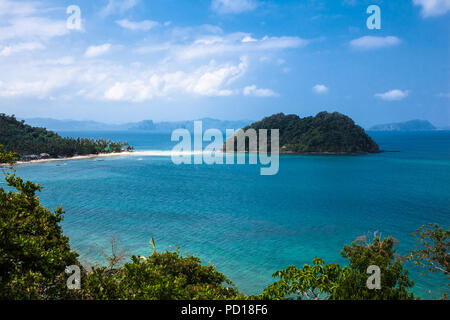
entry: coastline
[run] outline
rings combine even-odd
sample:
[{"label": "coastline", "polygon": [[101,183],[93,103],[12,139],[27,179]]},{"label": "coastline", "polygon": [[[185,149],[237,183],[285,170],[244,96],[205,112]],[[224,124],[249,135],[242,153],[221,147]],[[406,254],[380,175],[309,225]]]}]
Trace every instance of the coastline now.
[{"label": "coastline", "polygon": [[[161,150],[148,150],[146,151],[129,151],[117,153],[105,153],[84,155],[80,156],[57,158],[52,158],[35,160],[27,161],[18,161],[13,165],[21,165],[41,163],[52,162],[70,161],[79,160],[83,160],[101,158],[106,158],[124,156],[154,156],[169,157],[175,155],[187,155],[185,154],[193,155],[205,153],[227,153],[220,150],[212,151],[183,151]],[[369,153],[347,153],[325,152],[296,153],[294,152],[285,151],[278,153],[281,155],[350,155],[362,155],[366,154],[389,153],[396,153],[401,151],[396,151],[380,150],[379,152]],[[0,167],[4,167],[9,166],[8,164],[0,164]],[[243,154],[247,154],[249,152],[243,152]]]},{"label": "coastline", "polygon": [[[18,161],[13,165],[21,165],[41,163],[52,162],[70,161],[77,160],[83,160],[99,158],[106,158],[124,156],[163,156],[182,155],[187,154],[192,155],[204,153],[209,153],[204,151],[183,151],[161,150],[150,150],[146,151],[128,151],[117,153],[107,153],[93,154],[78,156],[71,157],[53,158],[34,160],[28,161]],[[0,167],[4,167],[9,166],[8,164],[0,164]]]},{"label": "coastline", "polygon": [[[331,155],[337,155],[335,156],[344,155],[342,156],[349,155],[366,155],[370,154],[391,153],[400,153],[401,151],[379,150],[380,151],[372,152],[301,152],[285,151],[281,151],[277,154],[282,155],[324,155],[322,156]],[[229,152],[231,153],[243,154],[247,154],[251,153],[247,151],[245,152]],[[229,153],[228,152],[221,150],[217,152]],[[270,154],[270,152],[267,153]]]},{"label": "coastline", "polygon": [[392,153],[397,153],[401,152],[396,150],[392,151],[388,150],[378,150],[380,151],[372,152],[302,152],[300,153],[296,152],[284,151],[279,153],[285,155],[289,154],[294,155],[364,155],[371,154]]},{"label": "coastline", "polygon": [[[81,160],[98,158],[107,157],[111,157],[123,155],[127,154],[131,154],[133,152],[121,152],[119,153],[107,153],[93,154],[78,156],[69,157],[55,158],[41,159],[37,160],[25,161],[17,161],[14,165],[32,164],[36,163],[55,162],[62,161]],[[5,164],[2,165],[5,166]]]}]

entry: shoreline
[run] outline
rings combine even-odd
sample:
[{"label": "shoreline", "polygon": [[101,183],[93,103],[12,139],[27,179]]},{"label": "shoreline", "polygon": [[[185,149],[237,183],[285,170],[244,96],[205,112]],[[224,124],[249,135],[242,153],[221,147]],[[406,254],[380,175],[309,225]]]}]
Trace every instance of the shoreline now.
[{"label": "shoreline", "polygon": [[[277,154],[282,155],[324,155],[322,156],[331,155],[337,155],[335,156],[343,155],[341,156],[350,155],[366,155],[371,154],[392,153],[399,153],[402,151],[395,151],[397,150],[392,151],[388,150],[380,150],[376,152],[301,152],[285,151],[281,151]],[[231,152],[229,153],[243,154],[249,154],[251,153],[247,151],[245,152]],[[217,151],[219,152],[228,153],[228,152],[221,150],[222,151]],[[272,154],[269,151],[268,154]]]},{"label": "shoreline", "polygon": [[[202,151],[183,151],[161,150],[148,150],[146,151],[128,151],[117,153],[108,153],[92,154],[79,156],[56,158],[40,159],[36,160],[26,161],[18,161],[13,164],[16,165],[21,165],[41,163],[52,162],[70,161],[79,160],[84,160],[100,158],[106,158],[124,156],[164,156],[181,155],[185,154],[194,155],[202,153],[209,153]],[[0,164],[0,167],[10,166],[7,164]]]},{"label": "shoreline", "polygon": [[286,152],[280,152],[280,154],[304,155],[365,155],[372,154],[391,153],[398,153],[402,152],[400,151],[380,150],[376,152],[300,152],[302,153],[285,151]]},{"label": "shoreline", "polygon": [[[84,155],[80,156],[57,158],[52,158],[35,160],[27,161],[18,161],[13,165],[20,165],[41,163],[52,162],[71,161],[78,160],[84,160],[100,158],[106,158],[124,156],[167,156],[169,157],[173,155],[187,155],[185,154],[193,155],[205,153],[227,153],[219,150],[215,151],[183,151],[161,150],[148,150],[146,151],[129,151],[117,153],[105,153]],[[362,155],[366,154],[389,153],[397,153],[401,151],[396,151],[380,150],[379,152],[373,153],[344,153],[322,152],[301,153],[287,152],[280,152],[279,155],[349,155]],[[0,164],[0,167],[4,167],[9,166],[8,164]],[[248,152],[244,152],[241,154],[248,154]]]},{"label": "shoreline", "polygon": [[107,153],[93,154],[78,156],[69,157],[55,158],[41,159],[37,160],[25,161],[17,161],[14,165],[32,164],[37,163],[53,162],[64,161],[81,160],[98,158],[107,157],[111,157],[118,156],[126,154],[130,154],[132,152],[122,152],[120,153]]}]

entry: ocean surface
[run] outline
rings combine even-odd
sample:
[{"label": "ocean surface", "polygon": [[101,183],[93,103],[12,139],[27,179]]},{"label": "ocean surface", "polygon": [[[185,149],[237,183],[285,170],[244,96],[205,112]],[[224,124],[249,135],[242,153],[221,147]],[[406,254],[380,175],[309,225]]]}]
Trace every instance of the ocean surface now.
[{"label": "ocean surface", "polygon": [[[401,152],[354,156],[314,156],[284,155],[280,157],[280,170],[276,176],[260,176],[260,165],[174,165],[169,157],[143,156],[119,157],[22,165],[17,167],[19,175],[45,187],[40,196],[42,203],[51,208],[62,206],[66,211],[63,227],[73,246],[85,259],[98,262],[101,257],[99,247],[108,248],[111,236],[118,237],[120,246],[131,254],[147,255],[151,253],[150,239],[154,237],[158,250],[175,250],[179,246],[183,254],[195,254],[205,263],[211,263],[224,273],[246,294],[259,293],[268,284],[274,281],[271,276],[273,272],[293,265],[301,266],[317,256],[329,263],[347,263],[340,255],[341,249],[359,236],[381,232],[383,236],[391,235],[399,240],[398,252],[404,254],[410,251],[415,242],[411,235],[419,226],[432,222],[448,228],[450,223],[450,131],[391,133],[369,132],[382,149]],[[65,136],[100,137],[127,141],[138,150],[170,150],[174,144],[168,134],[153,134],[138,132],[61,132]],[[421,270],[407,264],[411,277],[415,282],[414,293],[424,299],[437,298],[448,287],[444,277],[420,275]]]}]

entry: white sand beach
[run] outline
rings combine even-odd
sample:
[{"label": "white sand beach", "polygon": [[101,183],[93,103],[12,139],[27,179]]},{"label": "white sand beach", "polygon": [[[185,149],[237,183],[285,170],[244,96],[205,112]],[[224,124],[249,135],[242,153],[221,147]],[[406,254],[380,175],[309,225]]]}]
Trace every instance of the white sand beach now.
[{"label": "white sand beach", "polygon": [[19,161],[14,164],[19,165],[39,163],[65,161],[80,160],[100,158],[118,157],[141,156],[151,156],[168,157],[180,155],[185,155],[208,154],[214,151],[183,151],[161,150],[148,150],[146,151],[134,151],[130,152],[110,153],[95,154],[79,156],[58,158],[41,159],[37,160],[25,161]]}]

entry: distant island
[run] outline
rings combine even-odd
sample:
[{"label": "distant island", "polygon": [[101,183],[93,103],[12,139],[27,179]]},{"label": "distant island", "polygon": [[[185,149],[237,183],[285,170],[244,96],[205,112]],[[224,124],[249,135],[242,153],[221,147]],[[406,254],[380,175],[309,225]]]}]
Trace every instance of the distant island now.
[{"label": "distant island", "polygon": [[374,131],[429,131],[438,129],[429,122],[430,121],[424,120],[413,120],[409,121],[396,123],[384,124],[376,125],[370,128],[369,130]]},{"label": "distant island", "polygon": [[127,142],[116,142],[104,139],[70,138],[63,138],[53,131],[49,131],[44,128],[39,128],[28,125],[23,121],[19,121],[13,116],[9,116],[5,114],[0,114],[0,145],[3,145],[6,150],[19,154],[20,160],[25,161],[65,157],[69,157],[110,153],[119,153],[125,151],[132,151],[133,147],[129,146]]},{"label": "distant island", "polygon": [[133,122],[121,124],[109,124],[93,121],[59,120],[48,118],[32,118],[28,119],[24,119],[30,126],[47,128],[49,130],[58,131],[62,132],[63,131],[145,131],[157,133],[170,133],[174,130],[179,128],[193,131],[194,121],[201,121],[203,126],[203,130],[213,129],[218,129],[224,131],[227,129],[238,129],[248,125],[253,122],[250,120],[238,120],[234,121],[213,119],[214,118],[203,118],[196,120],[180,121],[168,122],[170,121],[160,122],[155,122],[152,120],[145,120],[138,122]]},{"label": "distant island", "polygon": [[[332,113],[324,112],[320,112],[314,117],[309,117],[301,118],[296,115],[286,115],[282,113],[272,115],[250,125],[242,130],[255,129],[257,133],[259,129],[279,129],[280,147],[280,153],[313,154],[353,154],[376,153],[380,152],[379,146],[365,133],[364,129],[354,123],[352,119],[347,116],[336,112]],[[270,139],[268,139],[269,149],[270,151]],[[235,152],[237,146],[235,140]],[[246,144],[246,150],[248,153],[248,147]],[[233,135],[230,139],[234,139]]]}]

